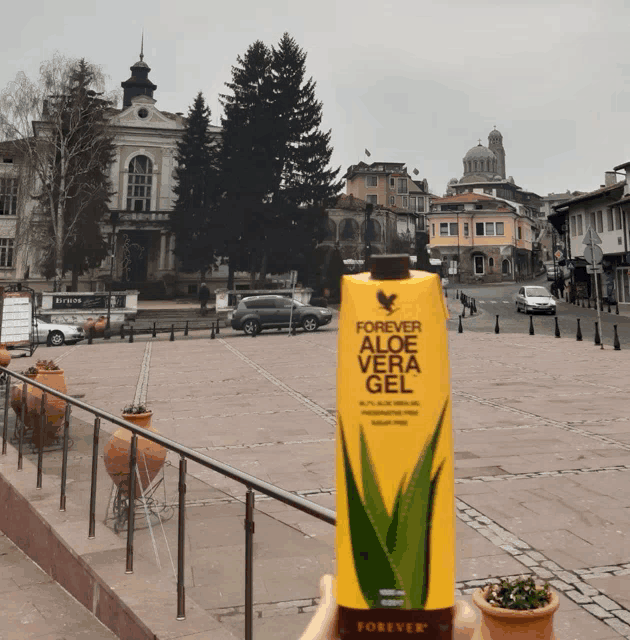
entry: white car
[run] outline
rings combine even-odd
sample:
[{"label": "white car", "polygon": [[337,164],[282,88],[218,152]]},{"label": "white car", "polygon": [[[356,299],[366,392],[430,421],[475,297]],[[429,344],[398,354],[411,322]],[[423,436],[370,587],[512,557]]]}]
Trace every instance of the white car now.
[{"label": "white car", "polygon": [[72,344],[80,341],[86,338],[83,328],[75,325],[51,322],[46,318],[42,316],[35,316],[36,332],[36,342],[46,344],[50,333],[50,341],[52,346],[61,346],[65,343]]},{"label": "white car", "polygon": [[539,312],[549,313],[552,315],[556,315],[556,302],[550,292],[545,288],[541,286],[527,286],[521,287],[516,297],[516,309],[518,313],[522,311],[526,313]]}]

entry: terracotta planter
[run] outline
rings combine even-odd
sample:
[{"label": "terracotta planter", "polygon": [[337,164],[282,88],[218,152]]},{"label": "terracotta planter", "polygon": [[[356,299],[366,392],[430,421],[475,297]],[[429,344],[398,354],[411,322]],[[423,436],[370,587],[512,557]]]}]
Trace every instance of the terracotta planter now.
[{"label": "terracotta planter", "polygon": [[83,328],[87,335],[89,335],[90,329],[94,329],[94,337],[102,337],[106,326],[106,316],[98,316],[100,317],[96,320],[90,317],[86,321],[83,325]]},{"label": "terracotta planter", "polygon": [[[106,469],[115,484],[127,493],[129,489],[129,464],[132,432],[121,427],[112,436],[105,446],[104,451],[104,461]],[[142,484],[142,488],[136,476],[135,497],[140,496],[150,485],[162,468],[166,459],[167,449],[142,437],[138,437],[137,450],[137,470]],[[152,411],[141,414],[123,414],[122,418],[154,433],[159,432],[151,426]]]},{"label": "terracotta planter", "polygon": [[6,347],[6,343],[0,343],[0,366],[4,367],[8,367],[11,361],[11,356]]},{"label": "terracotta planter", "polygon": [[[15,381],[11,387],[10,392],[10,405],[11,407],[19,418],[21,414],[22,398],[22,394],[23,382],[19,381]],[[36,374],[26,374],[26,377],[30,379],[34,379]]]},{"label": "terracotta planter", "polygon": [[[61,431],[64,423],[66,407],[66,401],[47,393],[44,408],[45,417],[44,430],[44,446],[50,444]],[[28,385],[27,390],[25,425],[33,429],[32,441],[35,445],[39,445],[40,439],[42,404],[42,397],[43,391],[38,388]],[[49,371],[39,370],[34,380],[50,388],[67,394],[67,387],[63,370]]]},{"label": "terracotta planter", "polygon": [[515,610],[492,607],[485,598],[487,587],[483,590],[478,588],[472,595],[473,603],[481,610],[481,619],[479,625],[472,636],[472,640],[508,640],[517,637],[521,640],[555,640],[555,635],[553,631],[553,616],[559,605],[559,598],[556,592],[551,589],[551,599],[549,604],[541,608],[530,610]]}]

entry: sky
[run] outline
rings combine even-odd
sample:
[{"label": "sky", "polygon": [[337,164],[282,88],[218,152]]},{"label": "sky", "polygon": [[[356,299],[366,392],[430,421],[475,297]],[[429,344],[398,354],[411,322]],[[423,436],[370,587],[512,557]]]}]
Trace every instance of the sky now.
[{"label": "sky", "polygon": [[219,94],[226,93],[232,67],[256,39],[275,46],[287,31],[307,54],[306,72],[316,83],[316,96],[323,104],[322,130],[332,130],[332,167],[341,167],[340,176],[357,161],[402,162],[428,181],[430,192],[442,196],[449,178],[462,178],[462,156],[479,141],[486,146],[494,125],[503,135],[507,172],[521,188],[541,194],[596,190],[604,181],[604,172],[630,159],[630,58],[628,51],[630,0],[545,0],[497,1],[441,0],[319,0],[315,2],[276,0],[211,3],[199,0],[159,1],[32,0],[11,5],[11,27],[3,33],[4,60],[0,68],[0,89],[6,86],[21,70],[35,79],[40,65],[57,51],[101,65],[113,89],[130,76],[129,67],[139,59],[141,34],[144,29],[144,53],[156,91],[157,109],[186,113],[198,91],[202,91],[212,111],[212,123],[220,123]]}]

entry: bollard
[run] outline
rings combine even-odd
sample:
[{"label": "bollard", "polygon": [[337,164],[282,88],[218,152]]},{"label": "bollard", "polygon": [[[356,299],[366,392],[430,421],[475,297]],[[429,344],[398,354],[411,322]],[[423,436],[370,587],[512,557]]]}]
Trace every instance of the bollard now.
[{"label": "bollard", "polygon": [[607,303],[607,312],[610,313],[611,313],[611,307],[610,300],[608,300]]},{"label": "bollard", "polygon": [[189,321],[186,321],[185,329],[184,334],[184,336],[188,336],[189,328]]},{"label": "bollard", "polygon": [[220,334],[220,332],[219,321],[217,317],[216,324],[216,335],[219,336]]},{"label": "bollard", "polygon": [[620,343],[618,336],[617,329],[617,324],[613,325],[614,331],[614,350],[621,350]]},{"label": "bollard", "polygon": [[445,287],[444,292],[445,298],[448,298],[448,291]]},{"label": "bollard", "polygon": [[499,315],[496,315],[495,332],[495,334],[499,334],[500,333],[499,326]]},{"label": "bollard", "polygon": [[52,345],[50,337],[51,337],[52,331],[49,331],[47,337],[46,341],[46,345],[47,347],[51,347]]},{"label": "bollard", "polygon": [[123,340],[124,340],[125,336],[124,329],[124,324],[121,324],[120,331],[120,339]]},{"label": "bollard", "polygon": [[214,340],[215,338],[215,326],[213,321],[211,328],[211,332],[210,339]]},{"label": "bollard", "polygon": [[617,300],[616,303],[616,312],[615,310],[616,315],[619,315],[619,305]]},{"label": "bollard", "polygon": [[171,332],[170,336],[169,341],[173,341],[175,340],[174,331],[174,324],[172,324],[171,327]]},{"label": "bollard", "polygon": [[530,335],[535,335],[533,321],[533,315],[530,315],[529,336]]},{"label": "bollard", "polygon": [[462,317],[464,318],[466,317],[465,313],[466,315],[466,308],[464,305],[462,308]]},{"label": "bollard", "polygon": [[456,299],[459,299],[459,290],[457,290],[456,293]]},{"label": "bollard", "polygon": [[132,325],[130,326],[129,343],[133,343],[134,341],[134,325]]},{"label": "bollard", "polygon": [[458,333],[463,333],[462,317],[460,314],[459,319]]},{"label": "bollard", "polygon": [[293,336],[297,335],[297,326],[294,324],[291,330],[291,335]]},{"label": "bollard", "polygon": [[555,318],[555,336],[556,338],[560,338],[561,336],[558,321],[557,315]]},{"label": "bollard", "polygon": [[599,331],[598,322],[595,322],[595,329],[594,344],[596,345],[600,345],[601,341]]},{"label": "bollard", "polygon": [[478,312],[476,304],[476,298],[473,302],[474,306],[474,310],[476,314]]},{"label": "bollard", "polygon": [[474,299],[471,298],[469,302],[470,317],[471,316],[473,316],[475,312],[474,305]]},{"label": "bollard", "polygon": [[582,298],[582,308],[585,308],[584,298]]},{"label": "bollard", "polygon": [[156,338],[156,322],[153,323],[152,336],[154,338]]},{"label": "bollard", "polygon": [[88,330],[88,345],[92,345],[93,343],[93,328],[91,325]]},{"label": "bollard", "polygon": [[591,309],[591,305],[590,296],[587,300],[587,308],[590,309]]},{"label": "bollard", "polygon": [[603,299],[600,298],[599,307],[601,312],[602,311],[604,310],[603,305]]},{"label": "bollard", "polygon": [[581,333],[580,319],[578,318],[577,320],[577,324],[576,341],[581,341],[583,340],[582,331]]}]

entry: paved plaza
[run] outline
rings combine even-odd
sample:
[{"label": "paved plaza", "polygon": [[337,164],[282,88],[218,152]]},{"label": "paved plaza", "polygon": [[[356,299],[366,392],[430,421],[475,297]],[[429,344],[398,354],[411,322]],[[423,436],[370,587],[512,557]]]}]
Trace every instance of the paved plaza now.
[{"label": "paved plaza", "polygon": [[[457,591],[465,596],[486,579],[532,573],[549,582],[560,592],[561,606],[555,617],[558,640],[601,640],[630,636],[630,421],[627,391],[630,384],[630,350],[601,349],[575,338],[470,332],[457,333],[455,319],[449,321],[456,465],[457,549]],[[114,414],[135,399],[145,399],[154,413],[153,425],[162,435],[328,508],[335,509],[334,470],[335,397],[337,323],[311,334],[268,331],[253,339],[224,328],[214,341],[203,331],[186,336],[137,337],[132,345],[118,338],[70,347],[38,349],[32,359],[15,359],[9,367],[20,372],[37,358],[54,358],[65,371],[69,393]],[[243,638],[244,621],[244,486],[193,463],[188,466],[186,576],[187,620],[177,622],[174,570],[177,560],[177,458],[169,454],[163,482],[156,493],[164,522],[141,528],[136,535],[134,575],[125,575],[125,533],[114,533],[111,515],[111,484],[100,459],[96,540],[87,540],[92,419],[79,410],[73,412],[67,511],[47,510],[56,530],[160,638]],[[319,577],[334,572],[334,527],[257,493],[254,556],[255,639],[298,638],[317,604]],[[46,453],[43,489],[35,492],[34,455],[28,454],[23,471],[16,474],[13,448],[0,463],[0,470],[32,502],[58,504],[60,453]],[[45,632],[24,622],[19,634],[9,608],[25,600],[24,589],[5,580],[1,583],[5,605],[0,611],[0,638],[80,638],[54,626],[50,613],[31,603],[41,618],[53,625]],[[6,556],[0,556],[0,569],[4,576]],[[111,434],[112,424],[101,427]]]}]

